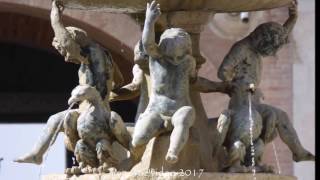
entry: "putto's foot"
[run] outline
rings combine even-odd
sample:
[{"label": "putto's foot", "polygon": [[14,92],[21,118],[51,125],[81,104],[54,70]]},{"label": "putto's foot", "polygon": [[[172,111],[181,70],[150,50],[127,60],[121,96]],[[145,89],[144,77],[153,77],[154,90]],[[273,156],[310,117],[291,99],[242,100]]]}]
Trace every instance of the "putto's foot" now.
[{"label": "putto's foot", "polygon": [[78,175],[82,174],[81,169],[81,168],[77,166],[73,166],[72,168],[67,168],[65,171],[65,173],[67,176]]},{"label": "putto's foot", "polygon": [[81,169],[81,171],[82,173],[87,174],[91,174],[96,172],[97,174],[98,172],[99,171],[95,170],[97,168],[93,168],[89,166],[87,166]]},{"label": "putto's foot", "polygon": [[113,173],[117,171],[116,168],[108,166],[108,165],[104,163],[103,165],[99,166],[98,171],[100,173]]},{"label": "putto's foot", "polygon": [[[258,173],[274,173],[274,169],[273,166],[265,165],[259,165],[255,166],[255,171]],[[251,172],[253,171],[253,167],[251,166],[250,166],[246,168],[249,170],[247,171]]]},{"label": "putto's foot", "polygon": [[293,154],[293,159],[295,162],[306,161],[315,161],[315,156],[313,154],[306,150],[305,150],[301,153],[297,154]]},{"label": "putto's foot", "polygon": [[42,156],[38,156],[31,153],[26,155],[25,155],[14,160],[13,160],[14,162],[23,163],[30,163],[40,165],[42,162],[43,161]]},{"label": "putto's foot", "polygon": [[173,164],[177,162],[178,160],[178,156],[170,151],[168,151],[168,152],[165,159],[166,159],[167,162]]},{"label": "putto's foot", "polygon": [[96,174],[100,173],[98,168],[92,168],[92,172],[90,173],[95,174]]}]

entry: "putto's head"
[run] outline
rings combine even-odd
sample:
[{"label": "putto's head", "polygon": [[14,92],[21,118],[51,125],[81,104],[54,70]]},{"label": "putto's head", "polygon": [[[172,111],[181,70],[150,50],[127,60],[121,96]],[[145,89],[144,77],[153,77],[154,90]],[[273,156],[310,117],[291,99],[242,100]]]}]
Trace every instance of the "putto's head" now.
[{"label": "putto's head", "polygon": [[70,34],[72,39],[82,47],[88,45],[89,41],[87,34],[84,30],[76,27],[66,27],[67,30]]},{"label": "putto's head", "polygon": [[254,47],[262,56],[268,56],[275,55],[278,50],[285,44],[288,42],[288,34],[285,28],[281,25],[277,23],[273,22],[270,22],[259,25],[249,36]]},{"label": "putto's head", "polygon": [[[73,27],[66,27],[67,32],[68,32],[71,37],[72,41],[73,40],[81,46],[86,46],[89,42],[87,34],[85,31],[79,28]],[[60,47],[64,45],[64,42],[60,42],[64,40],[56,37],[54,37],[52,44],[56,49],[60,52],[58,49],[60,48],[57,46],[61,46]],[[65,39],[64,41],[66,41]]]},{"label": "putto's head", "polygon": [[55,37],[54,38],[52,44],[52,45],[61,55],[65,57],[65,61],[70,62],[77,62],[80,60],[77,60],[75,56],[72,54],[76,52],[70,52],[70,49],[75,49],[72,47],[78,46],[83,47],[87,46],[90,42],[90,41],[87,36],[87,33],[83,30],[79,28],[73,27],[66,27],[66,29],[69,34],[68,38],[64,37],[65,38]]},{"label": "putto's head", "polygon": [[165,30],[163,34],[161,35],[159,45],[161,53],[169,57],[175,58],[183,56],[187,54],[192,54],[192,44],[190,36],[184,29],[178,28],[171,28],[166,30]]}]

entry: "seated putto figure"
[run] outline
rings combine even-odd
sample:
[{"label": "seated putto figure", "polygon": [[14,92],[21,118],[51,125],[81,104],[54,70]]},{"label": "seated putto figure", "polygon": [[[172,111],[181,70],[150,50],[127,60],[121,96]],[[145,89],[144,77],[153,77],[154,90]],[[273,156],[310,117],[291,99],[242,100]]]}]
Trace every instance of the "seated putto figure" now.
[{"label": "seated putto figure", "polygon": [[251,101],[253,106],[251,110],[253,121],[253,142],[255,150],[256,171],[273,171],[270,167],[261,164],[262,157],[265,144],[274,140],[278,132],[283,142],[287,145],[293,154],[293,160],[297,162],[308,160],[314,160],[314,156],[302,146],[295,130],[292,125],[286,112],[270,105],[263,104],[259,101],[262,95],[261,91],[258,87],[261,81],[262,61],[263,57],[275,55],[282,46],[287,43],[288,36],[295,24],[297,17],[297,8],[295,2],[289,8],[289,19],[282,25],[274,22],[270,22],[259,25],[250,35],[234,44],[231,49],[225,57],[218,71],[218,77],[224,82],[224,86],[214,82],[204,81],[203,86],[209,86],[201,89],[207,92],[223,92],[229,94],[230,98],[229,107],[231,111],[231,121],[224,144],[227,148],[229,152],[229,158],[226,170],[232,172],[247,172],[251,170],[251,157],[250,126],[252,125],[249,120],[249,104],[248,95],[252,93]]},{"label": "seated putto figure", "polygon": [[[103,105],[110,111],[109,100],[110,91],[116,86],[120,86],[123,80],[122,76],[118,68],[112,59],[111,55],[100,46],[89,38],[84,30],[74,27],[65,27],[62,22],[61,19],[63,8],[61,1],[52,1],[51,20],[51,24],[55,34],[52,44],[65,59],[66,62],[81,64],[78,72],[80,85],[87,85],[94,86],[104,101]],[[55,132],[65,132],[65,143],[68,150],[74,151],[78,139],[76,126],[74,126],[83,109],[88,106],[87,100],[79,104],[79,109],[73,109],[69,111],[63,111],[50,116],[43,132],[31,152],[15,160],[16,162],[27,163],[41,164],[44,154],[55,139]],[[119,141],[124,147],[129,148],[129,143],[131,140],[130,134],[126,130],[126,128],[120,116],[115,113],[111,113],[113,123],[112,130]],[[59,125],[63,123],[63,127]]]},{"label": "seated putto figure", "polygon": [[151,81],[151,90],[149,102],[145,111],[141,114],[136,123],[134,133],[132,139],[132,146],[135,158],[140,161],[143,151],[140,149],[144,149],[149,140],[163,132],[172,130],[169,148],[166,157],[166,161],[170,163],[176,163],[180,152],[183,148],[189,137],[189,129],[193,124],[195,117],[195,112],[192,106],[189,95],[189,82],[196,77],[195,60],[192,56],[191,41],[189,34],[181,28],[174,28],[168,29],[161,35],[159,45],[155,44],[155,38],[154,25],[160,15],[160,6],[154,0],[151,4],[147,4],[146,16],[142,39],[142,43],[145,51],[149,57],[149,66]]}]

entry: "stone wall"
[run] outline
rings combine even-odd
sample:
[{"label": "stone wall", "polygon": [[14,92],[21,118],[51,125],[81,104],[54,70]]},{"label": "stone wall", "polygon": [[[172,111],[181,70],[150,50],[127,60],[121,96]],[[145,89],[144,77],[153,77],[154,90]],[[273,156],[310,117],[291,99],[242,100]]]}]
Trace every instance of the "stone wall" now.
[{"label": "stone wall", "polygon": [[[297,43],[298,63],[293,65],[293,115],[294,125],[297,130],[297,132],[301,137],[302,144],[313,153],[315,153],[315,0],[300,0],[299,2],[300,6],[299,7],[300,17],[297,22],[297,27],[293,32],[294,38]],[[315,179],[315,162],[302,162],[300,163],[294,163],[294,173],[300,180]]]}]

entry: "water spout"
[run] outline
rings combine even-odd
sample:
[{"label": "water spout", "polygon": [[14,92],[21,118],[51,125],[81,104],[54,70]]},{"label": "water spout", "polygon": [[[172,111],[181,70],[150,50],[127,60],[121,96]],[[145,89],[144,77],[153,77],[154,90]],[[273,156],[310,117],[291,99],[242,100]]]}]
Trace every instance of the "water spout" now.
[{"label": "water spout", "polygon": [[250,19],[249,18],[250,15],[249,12],[241,12],[240,14],[240,18],[243,23],[248,23]]}]

